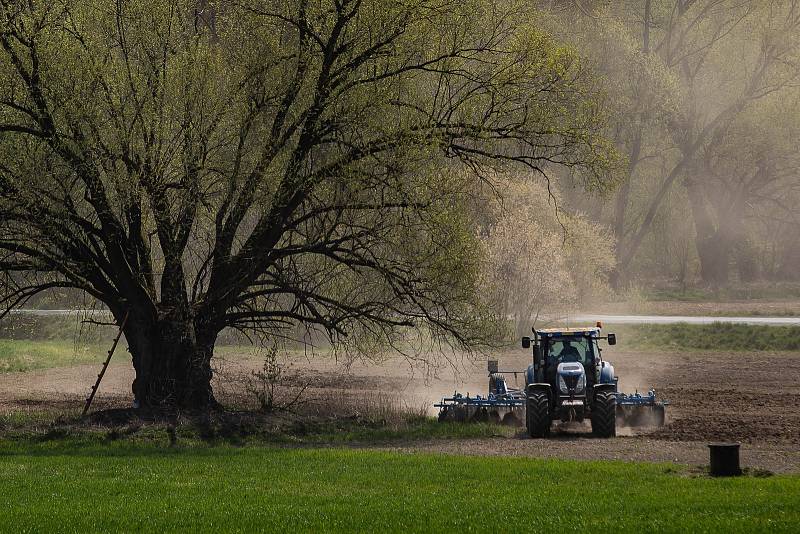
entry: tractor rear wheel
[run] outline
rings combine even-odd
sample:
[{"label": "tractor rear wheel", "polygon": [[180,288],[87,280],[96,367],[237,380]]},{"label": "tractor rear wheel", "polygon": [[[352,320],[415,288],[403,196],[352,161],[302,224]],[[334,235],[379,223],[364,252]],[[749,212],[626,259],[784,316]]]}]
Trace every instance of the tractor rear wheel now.
[{"label": "tractor rear wheel", "polygon": [[526,424],[528,435],[533,438],[545,438],[549,433],[550,428],[549,405],[549,401],[548,396],[545,392],[531,393],[527,398],[526,409]]},{"label": "tractor rear wheel", "polygon": [[591,417],[591,422],[592,432],[596,437],[607,438],[616,436],[616,395],[612,392],[602,391],[596,394],[592,408]]}]

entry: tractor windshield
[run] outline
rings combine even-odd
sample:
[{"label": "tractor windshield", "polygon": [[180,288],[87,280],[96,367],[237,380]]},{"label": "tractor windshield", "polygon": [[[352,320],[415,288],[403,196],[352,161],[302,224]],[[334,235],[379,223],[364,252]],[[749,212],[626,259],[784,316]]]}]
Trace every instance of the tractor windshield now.
[{"label": "tractor windshield", "polygon": [[568,338],[554,338],[549,345],[548,359],[550,364],[556,364],[566,362],[577,362],[586,365],[590,365],[594,362],[594,357],[591,340],[587,337],[572,337]]}]

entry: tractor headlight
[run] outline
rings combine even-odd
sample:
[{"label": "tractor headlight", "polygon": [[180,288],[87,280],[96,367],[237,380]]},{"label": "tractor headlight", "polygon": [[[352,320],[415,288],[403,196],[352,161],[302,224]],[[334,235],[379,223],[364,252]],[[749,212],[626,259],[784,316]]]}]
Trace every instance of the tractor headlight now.
[{"label": "tractor headlight", "polygon": [[564,394],[568,393],[568,389],[565,381],[562,375],[558,374],[558,386],[560,391]]},{"label": "tractor headlight", "polygon": [[577,382],[575,390],[576,393],[580,393],[584,391],[586,384],[586,376],[585,374],[581,374]]}]

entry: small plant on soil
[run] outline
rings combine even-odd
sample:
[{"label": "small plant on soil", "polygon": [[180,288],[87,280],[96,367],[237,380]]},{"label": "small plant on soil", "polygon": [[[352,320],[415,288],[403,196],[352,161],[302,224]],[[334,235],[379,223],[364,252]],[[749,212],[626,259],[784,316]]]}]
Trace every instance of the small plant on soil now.
[{"label": "small plant on soil", "polygon": [[297,403],[309,384],[305,383],[295,390],[293,395],[289,395],[287,399],[283,393],[286,388],[283,384],[288,382],[297,384],[300,378],[295,370],[291,369],[291,364],[286,364],[277,343],[267,348],[263,365],[261,370],[253,372],[247,388],[254,396],[257,401],[259,409],[264,412],[269,413],[276,411],[289,409]]}]

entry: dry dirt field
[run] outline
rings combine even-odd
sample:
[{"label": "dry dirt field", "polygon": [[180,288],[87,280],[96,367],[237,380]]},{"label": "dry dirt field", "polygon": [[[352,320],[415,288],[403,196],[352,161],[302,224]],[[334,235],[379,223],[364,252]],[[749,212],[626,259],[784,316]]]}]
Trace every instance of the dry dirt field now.
[{"label": "dry dirt field", "polygon": [[[623,391],[655,387],[660,397],[671,401],[666,427],[635,431],[621,429],[619,437],[609,440],[592,439],[585,426],[557,427],[551,440],[527,440],[522,429],[515,438],[444,440],[387,444],[388,449],[423,450],[458,453],[678,462],[692,464],[707,464],[707,443],[717,441],[737,441],[742,443],[742,465],[780,472],[800,472],[800,353],[700,353],[636,352],[608,349],[603,356],[614,363]],[[485,362],[458,361],[431,374],[415,370],[402,360],[391,360],[378,365],[355,362],[346,370],[340,363],[322,358],[309,359],[297,356],[293,365],[308,386],[303,399],[312,404],[317,401],[341,402],[357,409],[354,399],[369,398],[374,402],[384,396],[400,398],[407,407],[436,414],[430,404],[457,389],[465,394],[486,392]],[[0,375],[0,412],[18,410],[78,411],[100,366],[82,365],[31,372]],[[94,409],[128,405],[132,370],[126,362],[113,363],[101,387]],[[243,388],[241,380],[260,367],[258,359],[227,354],[218,376],[216,390],[223,399],[233,399]],[[521,350],[496,354],[502,370],[522,370],[528,364],[528,352]],[[508,376],[510,385],[514,384],[513,374]]]}]

